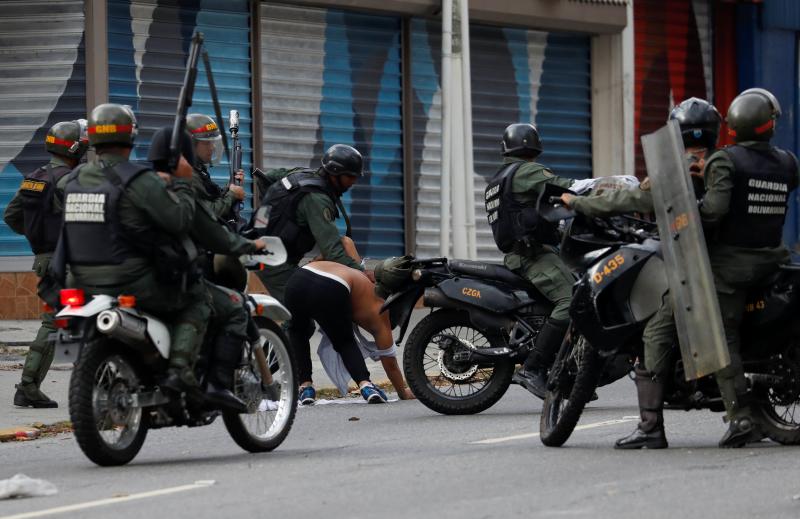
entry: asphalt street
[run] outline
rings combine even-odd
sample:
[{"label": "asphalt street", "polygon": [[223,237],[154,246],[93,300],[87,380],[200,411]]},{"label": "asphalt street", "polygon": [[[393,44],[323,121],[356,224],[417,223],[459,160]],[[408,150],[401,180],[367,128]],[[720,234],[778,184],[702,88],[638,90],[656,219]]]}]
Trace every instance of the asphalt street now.
[{"label": "asphalt street", "polygon": [[478,416],[439,416],[415,400],[384,405],[346,404],[300,408],[289,438],[273,453],[255,455],[242,452],[229,438],[221,422],[205,428],[152,430],[139,456],[128,467],[97,468],[84,457],[70,434],[30,441],[0,444],[0,479],[19,473],[53,482],[60,489],[56,496],[0,501],[0,519],[23,517],[139,518],[144,517],[197,518],[239,517],[368,518],[407,517],[465,518],[504,517],[724,518],[755,517],[800,517],[799,450],[766,442],[741,450],[719,450],[715,444],[724,431],[720,415],[704,411],[666,411],[670,449],[662,451],[614,452],[612,441],[634,427],[635,399],[632,383],[626,379],[599,391],[600,399],[586,410],[578,430],[564,448],[546,448],[537,438],[540,402],[515,385],[498,404]]}]

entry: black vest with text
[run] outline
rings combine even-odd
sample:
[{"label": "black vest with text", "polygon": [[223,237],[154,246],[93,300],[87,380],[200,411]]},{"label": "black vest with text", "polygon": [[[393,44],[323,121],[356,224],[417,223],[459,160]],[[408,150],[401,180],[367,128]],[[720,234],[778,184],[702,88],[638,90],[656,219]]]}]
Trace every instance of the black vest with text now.
[{"label": "black vest with text", "polygon": [[[268,221],[265,234],[281,238],[287,250],[288,263],[297,264],[305,254],[312,250],[316,241],[308,226],[297,224],[297,207],[304,196],[310,193],[322,193],[329,197],[335,206],[338,198],[333,192],[326,180],[318,175],[312,170],[302,170],[288,175],[273,184],[266,193],[263,203],[269,207],[268,216]],[[334,209],[334,218],[339,217],[339,211]]]},{"label": "black vest with text", "polygon": [[499,249],[505,253],[512,252],[517,244],[525,242],[534,236],[537,227],[538,217],[536,209],[528,204],[517,201],[514,196],[513,189],[513,178],[524,162],[515,162],[503,166],[490,181],[485,191],[485,205],[488,222],[491,227],[494,239]]},{"label": "black vest with text", "polygon": [[140,249],[134,246],[126,236],[119,219],[118,210],[119,200],[125,189],[138,175],[151,169],[147,166],[126,162],[122,162],[113,167],[105,167],[104,172],[106,181],[94,187],[83,186],[77,181],[81,168],[75,169],[68,179],[65,187],[64,214],[64,237],[66,241],[67,260],[69,264],[86,265],[109,265],[120,264],[127,259],[146,256]]},{"label": "black vest with text", "polygon": [[797,161],[791,153],[772,147],[767,150],[758,150],[736,145],[723,149],[734,165],[733,181],[734,185],[731,195],[729,214],[724,218],[717,236],[720,243],[748,248],[778,247],[782,241],[782,232],[788,205],[789,194],[797,187]]},{"label": "black vest with text", "polygon": [[24,233],[34,254],[50,253],[55,250],[60,233],[62,217],[61,212],[54,212],[53,201],[58,196],[56,186],[60,179],[71,171],[67,166],[53,166],[49,164],[39,168],[24,178],[19,190],[24,216]]}]

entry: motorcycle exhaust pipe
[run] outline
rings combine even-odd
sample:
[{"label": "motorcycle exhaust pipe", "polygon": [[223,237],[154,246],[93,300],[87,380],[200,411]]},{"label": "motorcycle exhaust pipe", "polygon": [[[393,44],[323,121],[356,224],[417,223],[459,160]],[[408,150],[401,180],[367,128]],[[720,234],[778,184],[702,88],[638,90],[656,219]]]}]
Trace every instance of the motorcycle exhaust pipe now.
[{"label": "motorcycle exhaust pipe", "polygon": [[102,333],[127,344],[132,345],[140,345],[148,342],[147,329],[147,322],[145,319],[117,309],[103,311],[97,316],[96,325],[97,329]]}]

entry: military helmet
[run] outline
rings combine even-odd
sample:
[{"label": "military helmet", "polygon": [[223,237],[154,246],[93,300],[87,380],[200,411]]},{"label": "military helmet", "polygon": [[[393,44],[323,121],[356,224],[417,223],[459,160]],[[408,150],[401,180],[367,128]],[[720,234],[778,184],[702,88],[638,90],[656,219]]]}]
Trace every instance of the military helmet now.
[{"label": "military helmet", "polygon": [[542,144],[537,128],[532,124],[524,123],[510,124],[504,131],[502,142],[502,152],[503,156],[511,156],[525,158],[534,158],[541,154],[543,150]]},{"label": "military helmet", "polygon": [[404,256],[400,257],[391,257],[376,265],[374,272],[376,283],[375,294],[384,299],[388,297],[393,292],[405,286],[411,278],[411,264],[412,256]]},{"label": "military helmet", "polygon": [[220,162],[224,151],[221,132],[214,119],[204,114],[194,113],[187,115],[186,122],[186,129],[190,134],[194,144],[201,141],[212,142],[213,148],[208,163],[214,165]]},{"label": "military helmet", "polygon": [[107,144],[113,144],[132,147],[138,133],[136,118],[131,108],[125,105],[107,103],[99,105],[92,110],[88,122],[88,129],[89,143],[93,146]]},{"label": "military helmet", "polygon": [[321,161],[323,170],[327,173],[334,176],[345,175],[355,177],[363,177],[363,159],[361,154],[354,148],[350,146],[342,144],[337,144],[330,147],[323,156]]},{"label": "military helmet", "polygon": [[74,159],[80,159],[84,154],[88,148],[88,141],[82,138],[80,121],[63,121],[55,124],[48,130],[45,141],[46,151],[52,154],[58,155]]},{"label": "military helmet", "polygon": [[740,93],[732,102],[728,109],[726,119],[729,129],[729,133],[737,142],[750,141],[769,141],[774,135],[776,120],[781,116],[781,107],[776,97],[769,91],[759,88],[752,88]]},{"label": "military helmet", "polygon": [[219,128],[215,122],[211,117],[204,114],[197,113],[187,114],[186,123],[186,128],[192,136],[193,140],[213,140],[221,138],[221,133]]},{"label": "military helmet", "polygon": [[[151,161],[153,167],[156,171],[169,172],[170,146],[173,128],[169,126],[160,129],[155,132],[152,138],[148,152],[147,160]],[[195,159],[194,150],[190,134],[185,130],[179,144],[182,155],[189,164],[194,164]]]},{"label": "military helmet", "polygon": [[675,106],[669,115],[669,120],[677,120],[680,126],[684,146],[688,148],[701,146],[712,150],[716,148],[722,118],[715,106],[702,99],[692,97]]}]

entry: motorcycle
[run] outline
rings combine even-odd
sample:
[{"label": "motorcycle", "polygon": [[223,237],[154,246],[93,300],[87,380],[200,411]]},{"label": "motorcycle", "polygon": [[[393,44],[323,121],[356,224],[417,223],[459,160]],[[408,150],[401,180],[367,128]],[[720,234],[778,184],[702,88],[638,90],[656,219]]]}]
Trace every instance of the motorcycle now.
[{"label": "motorcycle", "polygon": [[[642,350],[642,332],[647,322],[658,309],[668,287],[655,224],[626,216],[601,219],[575,215],[564,235],[561,248],[562,258],[569,264],[586,270],[574,289],[570,312],[572,323],[549,374],[547,391],[540,419],[540,439],[547,446],[561,446],[567,441],[596,388],[613,382],[629,374]],[[742,354],[753,410],[767,437],[781,444],[800,444],[800,418],[793,417],[800,398],[800,326],[794,318],[800,306],[800,265],[785,265],[764,287],[750,294],[742,332]],[[708,376],[690,382],[685,379],[682,361],[676,360],[666,388],[666,407],[676,409],[708,409],[715,412],[725,411],[714,377]]]},{"label": "motorcycle", "polygon": [[411,260],[412,280],[409,285],[389,296],[381,311],[389,311],[392,323],[400,326],[399,344],[405,336],[413,309],[420,297],[432,311],[413,328],[404,347],[403,366],[405,376],[415,396],[430,409],[443,414],[474,414],[489,408],[503,396],[510,385],[515,365],[526,358],[541,327],[552,310],[552,306],[528,281],[502,266],[474,261],[435,258]]},{"label": "motorcycle", "polygon": [[[62,308],[55,316],[57,331],[55,339],[56,355],[60,362],[74,362],[69,387],[69,412],[78,446],[90,460],[101,466],[123,465],[131,461],[141,449],[149,429],[182,426],[209,426],[220,415],[229,434],[240,447],[249,452],[268,452],[279,446],[289,433],[294,420],[298,399],[296,366],[289,343],[277,322],[290,319],[290,313],[274,297],[258,294],[245,295],[252,330],[257,327],[258,341],[245,341],[241,363],[236,371],[233,393],[247,405],[247,413],[215,409],[206,402],[199,402],[161,389],[158,382],[166,376],[170,346],[169,330],[162,320],[137,309],[134,296],[96,295],[88,300],[81,289],[62,289],[60,295]],[[285,261],[286,253],[279,239],[268,237],[268,252],[246,259],[253,264],[279,265]],[[201,388],[205,388],[205,358],[211,343],[208,339],[203,346],[195,369]]]}]

